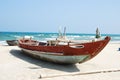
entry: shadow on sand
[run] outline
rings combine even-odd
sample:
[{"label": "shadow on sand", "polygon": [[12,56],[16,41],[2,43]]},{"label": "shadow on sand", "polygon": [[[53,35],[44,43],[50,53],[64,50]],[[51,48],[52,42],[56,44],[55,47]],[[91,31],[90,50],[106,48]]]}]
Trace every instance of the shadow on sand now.
[{"label": "shadow on sand", "polygon": [[25,53],[20,50],[16,50],[12,49],[10,52],[12,55],[23,60],[32,64],[34,64],[38,66],[39,67],[28,67],[31,69],[38,69],[42,67],[43,68],[55,69],[58,70],[68,72],[79,72],[80,70],[76,67],[77,66],[73,64],[71,65],[62,64],[58,64],[50,62],[49,62],[34,58],[25,54],[23,54]]}]

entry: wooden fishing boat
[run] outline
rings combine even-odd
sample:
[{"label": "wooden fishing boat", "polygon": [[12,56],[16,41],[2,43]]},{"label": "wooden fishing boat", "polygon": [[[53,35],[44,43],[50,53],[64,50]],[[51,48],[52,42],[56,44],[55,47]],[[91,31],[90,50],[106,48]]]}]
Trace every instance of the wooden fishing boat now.
[{"label": "wooden fishing boat", "polygon": [[18,42],[18,40],[6,40],[7,44],[10,46],[17,46]]},{"label": "wooden fishing boat", "polygon": [[[34,57],[40,58],[40,59],[53,62],[58,63],[73,64],[77,63],[81,63],[91,59],[97,55],[103,48],[104,50],[104,48],[110,40],[110,37],[106,36],[108,37],[106,37],[102,40],[94,41],[83,43],[78,43],[70,41],[66,41],[62,40],[64,41],[56,40],[51,40],[45,43],[46,42],[39,42],[34,40],[28,39],[22,39],[18,40],[19,47],[26,53]],[[60,44],[60,42],[66,43],[64,44]]]}]

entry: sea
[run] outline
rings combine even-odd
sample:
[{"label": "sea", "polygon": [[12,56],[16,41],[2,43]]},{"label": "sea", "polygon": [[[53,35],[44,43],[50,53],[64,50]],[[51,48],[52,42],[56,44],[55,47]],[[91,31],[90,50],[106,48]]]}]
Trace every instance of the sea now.
[{"label": "sea", "polygon": [[[57,33],[51,33],[41,32],[43,33],[37,32],[0,32],[0,44],[6,45],[6,43],[7,45],[6,40],[16,40],[25,36],[32,37],[32,39],[40,41],[44,41],[56,39],[57,38],[59,34]],[[66,33],[66,37],[71,40],[90,40],[95,39],[95,34],[91,34],[79,33]],[[111,37],[111,41],[110,42],[116,43],[120,43],[120,34],[101,34],[101,38],[105,38],[105,36],[110,36]]]}]

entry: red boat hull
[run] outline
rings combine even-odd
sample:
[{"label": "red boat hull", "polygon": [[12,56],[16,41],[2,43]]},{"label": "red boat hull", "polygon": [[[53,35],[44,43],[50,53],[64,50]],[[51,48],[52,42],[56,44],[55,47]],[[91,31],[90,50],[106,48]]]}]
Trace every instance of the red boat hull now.
[{"label": "red boat hull", "polygon": [[[110,37],[106,36],[108,37],[105,37],[105,39],[97,41],[95,41],[84,43],[70,44],[69,42],[68,45],[56,45],[52,46],[51,44],[51,46],[45,45],[38,45],[38,42],[37,41],[29,40],[31,41],[27,40],[24,40],[22,39],[17,42],[19,42],[19,46],[20,48],[29,50],[33,51],[42,52],[46,52],[41,54],[49,53],[54,53],[54,55],[52,54],[53,57],[55,55],[62,56],[76,56],[89,55],[89,59],[90,59],[97,55],[107,44],[110,40]],[[83,61],[89,60],[87,59]]]}]

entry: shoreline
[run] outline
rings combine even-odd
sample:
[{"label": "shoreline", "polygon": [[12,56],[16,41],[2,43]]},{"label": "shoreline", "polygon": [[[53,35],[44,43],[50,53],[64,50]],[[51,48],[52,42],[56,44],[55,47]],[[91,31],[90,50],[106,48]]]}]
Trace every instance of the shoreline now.
[{"label": "shoreline", "polygon": [[[109,44],[120,44],[120,41],[110,41]],[[9,45],[5,42],[7,41],[0,41],[0,45],[4,45],[2,46],[7,45]],[[81,39],[81,41],[82,41],[82,40]]]}]

